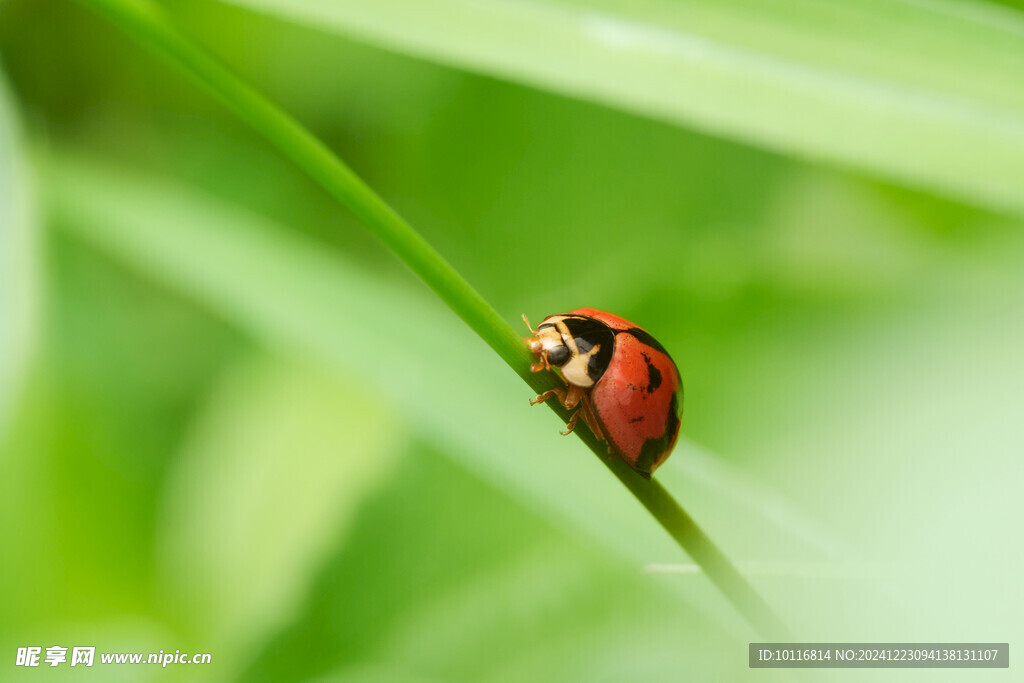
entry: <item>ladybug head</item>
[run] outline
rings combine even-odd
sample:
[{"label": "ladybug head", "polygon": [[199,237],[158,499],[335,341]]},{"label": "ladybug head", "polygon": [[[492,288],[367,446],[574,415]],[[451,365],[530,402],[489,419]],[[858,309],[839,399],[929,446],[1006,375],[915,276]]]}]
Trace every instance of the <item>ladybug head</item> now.
[{"label": "ladybug head", "polygon": [[561,367],[572,358],[572,352],[563,339],[563,335],[558,329],[551,316],[541,323],[536,331],[532,330],[533,336],[524,338],[531,353],[539,358],[540,362],[530,367],[533,372],[552,367]]},{"label": "ladybug head", "polygon": [[586,389],[594,385],[600,378],[608,366],[614,347],[614,331],[602,322],[587,316],[572,314],[558,314],[546,317],[535,332],[532,328],[533,336],[525,338],[528,348],[540,360],[531,365],[531,371],[550,370],[553,366],[559,369],[563,378],[568,384]]}]

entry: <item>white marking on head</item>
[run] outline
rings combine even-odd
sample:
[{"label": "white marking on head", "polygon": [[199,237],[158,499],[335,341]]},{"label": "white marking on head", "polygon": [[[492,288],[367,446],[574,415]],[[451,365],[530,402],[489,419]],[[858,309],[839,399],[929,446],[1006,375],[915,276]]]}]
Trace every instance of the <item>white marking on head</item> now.
[{"label": "white marking on head", "polygon": [[571,384],[584,388],[588,388],[594,385],[594,382],[587,371],[591,357],[595,355],[600,349],[600,344],[594,346],[585,354],[580,354],[576,353],[561,369],[563,377]]}]

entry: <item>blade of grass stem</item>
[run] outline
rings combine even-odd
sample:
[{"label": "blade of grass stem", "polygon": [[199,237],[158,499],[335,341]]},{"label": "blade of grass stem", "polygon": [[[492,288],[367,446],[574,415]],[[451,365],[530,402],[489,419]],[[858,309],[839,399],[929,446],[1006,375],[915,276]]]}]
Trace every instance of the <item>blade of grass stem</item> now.
[{"label": "blade of grass stem", "polygon": [[[144,46],[158,53],[267,139],[349,209],[377,239],[390,249],[517,372],[538,393],[554,386],[554,379],[546,373],[529,373],[530,355],[518,335],[493,308],[411,227],[315,136],[233,73],[170,23],[158,6],[144,0],[81,0],[101,13]],[[608,458],[605,448],[588,430],[579,429],[577,434],[690,556],[702,567],[713,582],[758,633],[781,637],[785,629],[761,597],[685,511],[658,482],[643,480],[618,458]],[[564,421],[569,417],[567,411],[558,405],[551,406]]]}]

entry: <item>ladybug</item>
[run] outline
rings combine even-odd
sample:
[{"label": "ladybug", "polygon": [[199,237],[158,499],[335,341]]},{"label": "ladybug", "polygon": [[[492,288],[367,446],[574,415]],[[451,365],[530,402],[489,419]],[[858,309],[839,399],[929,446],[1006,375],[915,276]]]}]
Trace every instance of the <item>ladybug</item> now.
[{"label": "ladybug", "polygon": [[532,336],[524,338],[528,348],[539,360],[530,366],[531,373],[557,368],[568,387],[549,390],[530,401],[533,406],[556,396],[567,410],[579,406],[571,418],[563,435],[571,434],[580,416],[598,439],[606,442],[609,452],[617,454],[636,472],[647,479],[669,456],[677,440],[682,414],[682,384],[676,365],[663,346],[636,324],[613,314],[591,308],[581,308],[570,312],[548,316],[534,330],[523,315]]}]

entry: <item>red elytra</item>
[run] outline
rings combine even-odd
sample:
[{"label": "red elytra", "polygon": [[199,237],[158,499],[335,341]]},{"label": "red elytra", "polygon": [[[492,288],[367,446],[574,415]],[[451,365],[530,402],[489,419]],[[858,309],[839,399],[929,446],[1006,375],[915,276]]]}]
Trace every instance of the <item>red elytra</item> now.
[{"label": "red elytra", "polygon": [[533,372],[557,367],[568,389],[554,389],[530,401],[535,404],[555,396],[568,409],[579,406],[569,422],[566,434],[572,431],[581,416],[597,437],[607,443],[610,452],[617,454],[639,474],[647,479],[669,457],[677,439],[682,415],[682,385],[676,365],[667,352],[650,334],[631,321],[597,309],[581,308],[567,313],[548,316],[525,342],[539,361],[530,367]]}]

